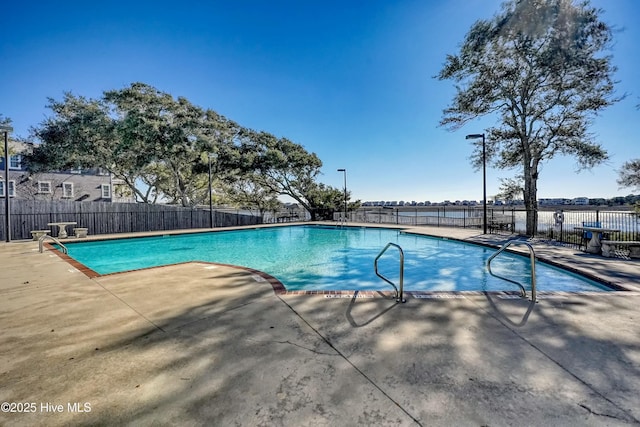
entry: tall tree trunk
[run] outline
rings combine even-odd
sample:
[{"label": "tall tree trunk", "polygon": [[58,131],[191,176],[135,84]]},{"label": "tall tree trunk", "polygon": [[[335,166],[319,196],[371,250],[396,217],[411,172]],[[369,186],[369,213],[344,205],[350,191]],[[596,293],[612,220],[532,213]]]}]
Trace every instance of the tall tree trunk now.
[{"label": "tall tree trunk", "polygon": [[525,155],[524,172],[525,185],[524,188],[524,199],[526,211],[526,235],[530,237],[534,237],[537,230],[538,214],[537,191],[537,180],[538,176],[537,169],[537,162],[533,161],[534,162],[529,161],[528,156]]},{"label": "tall tree trunk", "polygon": [[306,202],[306,201],[291,192],[280,192],[280,194],[289,196],[293,198],[295,200],[309,213],[311,217],[311,221],[316,221],[317,216],[316,215],[315,209],[311,207],[311,204]]}]

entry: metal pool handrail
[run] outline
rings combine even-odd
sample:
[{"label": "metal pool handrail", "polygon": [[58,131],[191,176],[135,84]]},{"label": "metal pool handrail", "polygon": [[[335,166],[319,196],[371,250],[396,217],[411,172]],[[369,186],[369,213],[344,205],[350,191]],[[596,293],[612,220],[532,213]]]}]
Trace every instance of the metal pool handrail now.
[{"label": "metal pool handrail", "polygon": [[531,267],[531,300],[535,302],[537,297],[536,295],[536,291],[535,254],[533,247],[529,243],[519,240],[509,240],[495,253],[487,260],[487,269],[491,275],[509,282],[515,284],[520,287],[522,297],[526,299],[526,290],[522,284],[514,280],[493,273],[491,269],[491,261],[502,252],[506,250],[508,246],[515,243],[524,245],[528,247],[530,255]]},{"label": "metal pool handrail", "polygon": [[62,244],[59,240],[52,236],[45,234],[39,238],[39,252],[43,254],[43,247],[44,241],[47,237],[48,238],[52,240],[61,247],[64,254],[68,254],[68,250],[65,245]]},{"label": "metal pool handrail", "polygon": [[[404,265],[404,254],[402,248],[398,245],[394,243],[389,242],[382,250],[377,256],[374,261],[375,274],[382,279],[393,286],[396,292],[396,301],[405,303],[406,301],[403,297],[403,287]],[[378,260],[386,251],[391,246],[395,247],[399,250],[400,256],[399,284],[399,288],[391,281],[387,278],[380,274],[378,270]]]}]

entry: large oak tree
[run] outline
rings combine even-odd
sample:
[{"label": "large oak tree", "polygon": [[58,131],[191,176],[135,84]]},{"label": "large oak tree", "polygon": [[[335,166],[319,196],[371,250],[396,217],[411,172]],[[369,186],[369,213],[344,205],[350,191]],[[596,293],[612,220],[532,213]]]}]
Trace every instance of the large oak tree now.
[{"label": "large oak tree", "polygon": [[[618,100],[614,93],[613,75],[616,71],[606,50],[612,41],[612,29],[600,19],[601,11],[590,6],[588,1],[576,3],[571,0],[511,0],[504,3],[502,11],[490,20],[479,20],[469,30],[457,54],[447,56],[445,64],[437,77],[441,80],[452,80],[456,85],[456,93],[449,107],[444,110],[441,125],[454,131],[476,118],[489,115],[497,117],[499,124],[488,129],[486,145],[488,158],[497,168],[517,168],[524,179],[524,200],[527,211],[526,234],[533,236],[537,228],[537,183],[541,164],[559,155],[574,156],[579,168],[589,168],[608,159],[608,154],[588,130],[596,113]],[[482,164],[481,141],[476,141],[473,162],[476,167]]]},{"label": "large oak tree", "polygon": [[241,161],[237,169],[257,187],[269,194],[292,197],[310,214],[312,220],[316,220],[316,216],[319,210],[325,208],[333,208],[337,206],[325,206],[326,198],[337,190],[317,182],[322,163],[315,153],[309,153],[303,146],[285,138],[279,138],[269,133],[246,130],[240,138],[242,142],[238,147]]},{"label": "large oak tree", "polygon": [[322,163],[316,155],[305,150],[303,146],[284,138],[278,138],[266,132],[259,132],[247,129],[211,110],[205,110],[192,104],[183,97],[176,98],[144,83],[133,83],[129,87],[105,92],[101,99],[87,99],[67,92],[61,101],[49,99],[49,107],[54,114],[32,131],[41,142],[27,159],[31,170],[61,170],[79,168],[102,168],[108,170],[127,185],[140,201],[152,204],[160,196],[169,201],[187,206],[206,203],[209,197],[208,186],[209,167],[211,162],[214,184],[228,194],[216,194],[216,200],[232,201],[242,206],[255,205],[261,212],[278,206],[277,196],[291,196],[314,216],[318,208],[328,208],[327,199],[338,190],[316,183]]},{"label": "large oak tree", "polygon": [[144,83],[134,83],[120,90],[106,91],[101,99],[89,99],[66,92],[61,101],[50,99],[48,106],[53,114],[31,131],[41,142],[27,159],[31,171],[48,170],[61,170],[77,168],[101,168],[107,170],[127,185],[140,201],[151,204],[161,196],[173,203],[189,206],[201,201],[206,184],[206,155],[203,162],[203,153],[223,151],[220,146],[232,144],[235,124],[213,111],[201,109],[182,97],[175,98]]}]

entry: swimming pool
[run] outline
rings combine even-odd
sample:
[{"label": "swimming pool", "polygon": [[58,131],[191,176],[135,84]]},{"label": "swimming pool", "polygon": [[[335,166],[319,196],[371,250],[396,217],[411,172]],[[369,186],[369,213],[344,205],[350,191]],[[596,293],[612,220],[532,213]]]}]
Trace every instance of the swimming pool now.
[{"label": "swimming pool", "polygon": [[[357,227],[337,227],[297,225],[292,226],[262,228],[83,242],[74,242],[67,244],[69,256],[100,274],[106,274],[191,261],[202,261],[237,265],[262,271],[279,279],[288,290],[393,290],[390,286],[375,275],[372,262],[388,241],[401,245],[405,254],[404,291],[516,291],[517,287],[507,282],[489,275],[485,267],[486,261],[496,250],[458,241],[406,233],[393,229]],[[606,286],[550,265],[538,262],[536,266],[537,285],[538,291],[611,291]],[[530,289],[530,267],[528,258],[504,252],[492,262],[492,270],[497,274],[514,278]],[[396,282],[399,275],[398,252],[388,250],[379,260],[380,272]]]}]

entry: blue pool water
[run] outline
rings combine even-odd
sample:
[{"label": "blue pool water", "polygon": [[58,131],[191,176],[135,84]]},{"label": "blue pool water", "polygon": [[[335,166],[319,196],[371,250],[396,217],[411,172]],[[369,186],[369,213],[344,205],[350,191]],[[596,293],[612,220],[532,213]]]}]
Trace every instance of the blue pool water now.
[{"label": "blue pool water", "polygon": [[[415,291],[518,290],[514,285],[489,275],[485,267],[487,258],[495,253],[495,249],[449,240],[405,233],[390,229],[350,227],[289,226],[243,230],[200,233],[76,243],[67,244],[69,256],[100,274],[104,274],[190,261],[206,261],[244,266],[263,271],[279,279],[288,290],[393,290],[390,286],[375,275],[373,265],[375,257],[388,242],[396,243],[403,248],[405,255],[404,287],[408,291]],[[546,264],[537,263],[536,268],[538,291],[605,291],[609,289],[593,281]],[[497,274],[513,278],[530,287],[530,267],[528,258],[504,252],[492,261],[492,270]],[[398,251],[391,247],[379,260],[379,272],[396,281],[399,274]]]}]

